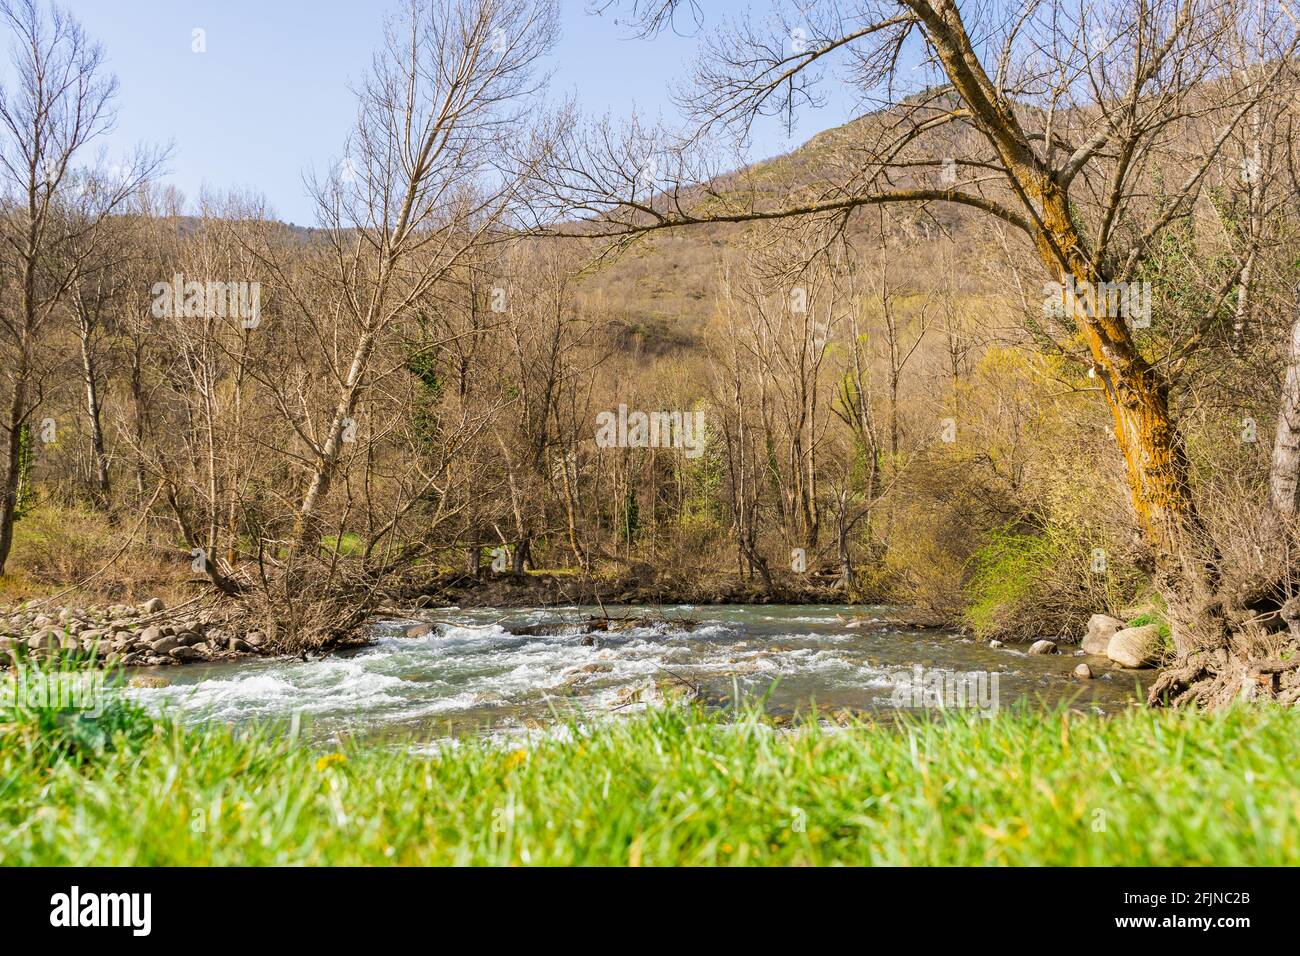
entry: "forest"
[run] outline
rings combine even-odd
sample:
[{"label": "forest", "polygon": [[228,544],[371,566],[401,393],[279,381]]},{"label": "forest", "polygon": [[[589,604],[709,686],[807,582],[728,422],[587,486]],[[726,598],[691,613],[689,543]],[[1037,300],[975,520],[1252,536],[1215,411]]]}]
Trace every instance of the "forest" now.
[{"label": "forest", "polygon": [[[1028,5],[1018,19],[967,19],[950,0],[828,4],[716,29],[677,94],[689,127],[592,117],[547,96],[543,63],[556,38],[556,6],[544,0],[440,0],[399,10],[357,96],[356,122],[335,166],[309,181],[318,221],[308,228],[277,221],[262,197],[246,192],[183,196],[162,182],[169,150],[146,145],[111,166],[94,157],[120,106],[103,50],[58,8],[11,0],[2,9],[15,46],[0,106],[4,304],[0,309],[0,594],[14,603],[66,594],[205,602],[256,626],[282,651],[329,648],[352,638],[380,608],[469,592],[677,602],[819,600],[900,605],[988,640],[1079,639],[1091,615],[1145,602],[1166,622],[1165,670],[1151,699],[1222,703],[1250,680],[1289,703],[1296,699],[1295,511],[1300,474],[1300,269],[1297,259],[1297,22],[1288,7],[1227,1]],[[871,108],[786,155],[746,165],[733,158],[754,120],[815,104],[819,83],[852,81]],[[692,4],[635,1],[620,11],[646,40],[700,14]],[[839,56],[850,79],[826,73]]]}]

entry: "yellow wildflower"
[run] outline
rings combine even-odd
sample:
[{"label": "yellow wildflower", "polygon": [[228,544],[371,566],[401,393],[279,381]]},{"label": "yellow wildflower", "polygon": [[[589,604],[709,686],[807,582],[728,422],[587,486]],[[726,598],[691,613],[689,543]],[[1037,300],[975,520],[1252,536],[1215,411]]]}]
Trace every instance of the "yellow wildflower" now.
[{"label": "yellow wildflower", "polygon": [[505,762],[505,768],[509,770],[527,761],[527,751],[522,750],[516,750],[507,755]]},{"label": "yellow wildflower", "polygon": [[333,766],[347,762],[347,757],[341,753],[335,752],[320,757],[316,762],[315,767],[318,772],[322,772]]}]

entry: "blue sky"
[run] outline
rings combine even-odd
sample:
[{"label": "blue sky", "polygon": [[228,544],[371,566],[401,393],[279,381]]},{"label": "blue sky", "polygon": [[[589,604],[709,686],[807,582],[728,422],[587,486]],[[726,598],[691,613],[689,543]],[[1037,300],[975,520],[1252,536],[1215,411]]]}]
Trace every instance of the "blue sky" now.
[{"label": "blue sky", "polygon": [[[309,225],[314,217],[301,180],[306,169],[324,170],[339,156],[355,107],[348,85],[361,79],[380,40],[382,17],[395,8],[392,0],[62,0],[90,34],[104,45],[110,67],[120,80],[119,126],[107,144],[111,151],[124,151],[136,143],[175,144],[167,180],[193,199],[204,184],[214,189],[253,189],[266,197],[280,219]],[[626,39],[627,31],[614,22],[617,14],[587,15],[587,0],[562,0],[563,35],[554,61],[553,96],[574,94],[583,112],[623,114],[634,108],[672,123],[676,115],[666,96],[669,82],[680,76],[698,40],[666,34],[651,41]],[[790,140],[780,123],[769,123],[756,135],[751,158],[777,154],[851,117],[851,105],[839,97],[823,110],[802,116]],[[707,0],[707,24],[747,6],[739,0]],[[192,52],[194,29],[205,30],[206,53]]]}]

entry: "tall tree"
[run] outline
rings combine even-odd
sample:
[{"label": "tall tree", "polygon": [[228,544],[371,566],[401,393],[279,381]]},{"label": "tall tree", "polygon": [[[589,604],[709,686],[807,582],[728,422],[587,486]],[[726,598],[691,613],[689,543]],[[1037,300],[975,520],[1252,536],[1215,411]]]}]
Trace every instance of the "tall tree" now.
[{"label": "tall tree", "polygon": [[0,305],[0,335],[7,399],[0,425],[7,450],[0,464],[0,575],[4,570],[12,546],[22,465],[22,436],[40,400],[51,361],[49,332],[61,302],[90,270],[104,222],[160,167],[164,154],[143,149],[120,165],[112,180],[89,176],[76,165],[115,122],[116,79],[105,73],[103,49],[88,39],[77,22],[55,6],[47,10],[34,0],[0,0],[0,21],[12,31],[11,84],[0,89],[0,251],[6,274],[5,294]]}]

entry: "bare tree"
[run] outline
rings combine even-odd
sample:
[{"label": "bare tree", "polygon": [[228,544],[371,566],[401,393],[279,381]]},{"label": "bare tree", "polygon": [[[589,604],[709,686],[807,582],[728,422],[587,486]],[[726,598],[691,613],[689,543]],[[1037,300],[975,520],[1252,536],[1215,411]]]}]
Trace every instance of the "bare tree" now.
[{"label": "bare tree", "polygon": [[102,48],[88,40],[78,23],[56,7],[47,11],[35,0],[2,0],[0,18],[15,35],[12,51],[13,85],[0,91],[0,185],[4,207],[0,222],[0,247],[9,281],[0,319],[9,400],[1,423],[7,448],[0,471],[0,574],[4,569],[12,544],[21,467],[22,436],[40,400],[50,357],[39,354],[60,304],[94,265],[91,261],[106,222],[159,167],[164,155],[143,149],[124,162],[110,181],[87,175],[77,164],[86,157],[88,147],[113,127],[116,80],[105,74]]},{"label": "bare tree", "polygon": [[[312,460],[289,544],[294,552],[318,536],[314,521],[336,474],[345,430],[356,412],[380,339],[477,245],[498,233],[518,195],[518,180],[496,176],[505,140],[519,136],[526,123],[526,102],[537,88],[536,67],[555,36],[555,8],[545,0],[438,0],[432,4],[410,3],[404,16],[389,25],[385,48],[375,59],[371,75],[360,92],[359,118],[342,167],[316,189],[317,202],[332,248],[334,297],[329,313],[346,319],[355,333],[349,359],[339,368],[332,413],[315,433],[301,432]],[[317,313],[318,306],[287,282],[291,302],[306,315]]]}]

